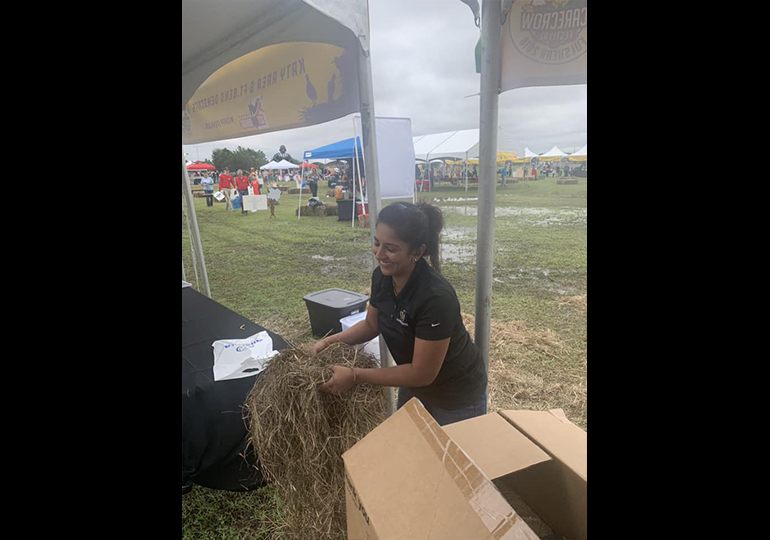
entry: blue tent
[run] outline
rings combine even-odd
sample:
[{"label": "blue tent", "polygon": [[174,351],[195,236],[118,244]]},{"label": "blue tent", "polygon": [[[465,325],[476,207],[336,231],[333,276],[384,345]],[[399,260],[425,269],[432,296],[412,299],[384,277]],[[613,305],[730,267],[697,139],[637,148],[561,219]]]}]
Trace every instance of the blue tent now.
[{"label": "blue tent", "polygon": [[[337,142],[310,150],[304,151],[304,157],[306,160],[321,159],[336,159],[355,158],[356,156],[353,141],[354,138],[349,138]],[[360,158],[363,155],[360,137],[356,137],[357,154]]]}]

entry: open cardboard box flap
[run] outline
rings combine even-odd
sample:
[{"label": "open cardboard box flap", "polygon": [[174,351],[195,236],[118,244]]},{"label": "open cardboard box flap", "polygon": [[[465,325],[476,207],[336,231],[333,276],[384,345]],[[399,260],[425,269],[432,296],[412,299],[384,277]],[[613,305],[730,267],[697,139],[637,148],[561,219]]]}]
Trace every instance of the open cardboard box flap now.
[{"label": "open cardboard box flap", "polygon": [[512,501],[511,493],[521,497],[554,531],[569,539],[582,540],[587,537],[586,519],[587,469],[587,434],[568,420],[560,408],[548,411],[505,410],[447,425],[442,428],[467,454],[504,494],[507,500]]},{"label": "open cardboard box flap", "polygon": [[[562,463],[583,480],[587,481],[587,433],[568,420],[560,408],[549,411],[505,410],[443,426],[444,431],[454,439],[487,475],[491,480],[551,458]],[[541,452],[535,452],[532,442]]]},{"label": "open cardboard box flap", "polygon": [[[436,422],[418,400],[414,398],[343,454],[345,468],[347,531],[349,540],[368,539],[386,540],[439,538],[443,540],[487,539],[492,540],[537,540],[537,536],[517,514],[478,466]],[[544,454],[535,447],[528,461],[541,459]]]}]

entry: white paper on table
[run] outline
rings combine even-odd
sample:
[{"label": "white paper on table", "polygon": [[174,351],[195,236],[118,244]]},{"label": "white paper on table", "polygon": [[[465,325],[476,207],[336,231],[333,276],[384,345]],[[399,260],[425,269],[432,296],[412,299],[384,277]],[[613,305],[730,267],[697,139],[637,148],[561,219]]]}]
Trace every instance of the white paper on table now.
[{"label": "white paper on table", "polygon": [[217,340],[212,343],[214,358],[213,372],[215,381],[219,381],[242,378],[255,375],[263,370],[271,358],[279,353],[273,349],[272,339],[266,331],[262,331],[247,338]]}]

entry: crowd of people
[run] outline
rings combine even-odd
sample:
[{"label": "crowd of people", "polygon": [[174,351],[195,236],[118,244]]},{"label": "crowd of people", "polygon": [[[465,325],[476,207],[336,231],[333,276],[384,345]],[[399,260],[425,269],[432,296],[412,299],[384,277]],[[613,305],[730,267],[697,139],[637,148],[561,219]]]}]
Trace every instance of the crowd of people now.
[{"label": "crowd of people", "polygon": [[[534,164],[516,165],[511,162],[507,162],[496,169],[496,177],[503,188],[511,178],[519,178],[533,180],[550,177],[563,177],[575,175],[585,176],[586,168],[586,163],[578,165],[544,162]],[[429,178],[428,168],[421,164],[415,164],[415,178],[417,189],[424,188],[430,183],[439,182],[447,182],[453,185],[464,182],[466,177],[470,183],[477,183],[479,175],[479,164],[468,165],[465,170],[462,165],[441,163],[437,165],[432,165]]]}]

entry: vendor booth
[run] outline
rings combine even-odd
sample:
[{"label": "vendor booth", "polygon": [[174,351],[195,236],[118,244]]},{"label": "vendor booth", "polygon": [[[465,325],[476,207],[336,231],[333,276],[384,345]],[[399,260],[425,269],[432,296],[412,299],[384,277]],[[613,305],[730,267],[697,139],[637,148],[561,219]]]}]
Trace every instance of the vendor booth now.
[{"label": "vendor booth", "polygon": [[[411,132],[411,123],[410,118],[377,117],[374,123],[378,142],[377,158],[380,193],[380,199],[407,198],[414,199],[414,181],[413,177],[414,151]],[[356,136],[305,151],[303,155],[306,162],[321,158],[332,159],[353,159],[352,181],[352,196],[348,199],[343,199],[338,202],[338,220],[349,219],[354,225],[356,216],[368,213],[368,195],[366,191],[366,156],[364,155],[360,137]],[[355,116],[353,129],[355,134],[361,132],[360,117]],[[357,212],[353,212],[353,200],[358,201]],[[355,166],[362,159],[364,171]]]}]

